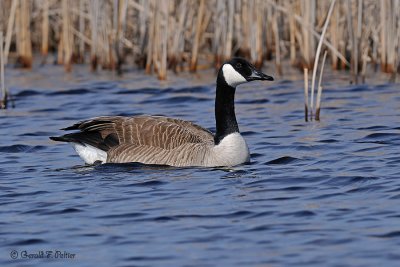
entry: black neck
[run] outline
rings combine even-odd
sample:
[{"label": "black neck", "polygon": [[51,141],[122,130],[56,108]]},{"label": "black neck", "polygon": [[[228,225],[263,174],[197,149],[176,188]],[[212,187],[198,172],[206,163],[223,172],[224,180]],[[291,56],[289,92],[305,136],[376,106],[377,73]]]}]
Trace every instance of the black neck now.
[{"label": "black neck", "polygon": [[216,131],[214,141],[216,145],[226,136],[232,133],[239,132],[238,124],[237,124],[234,105],[235,89],[227,84],[223,76],[222,72],[221,70],[218,74],[216,90],[215,107]]}]

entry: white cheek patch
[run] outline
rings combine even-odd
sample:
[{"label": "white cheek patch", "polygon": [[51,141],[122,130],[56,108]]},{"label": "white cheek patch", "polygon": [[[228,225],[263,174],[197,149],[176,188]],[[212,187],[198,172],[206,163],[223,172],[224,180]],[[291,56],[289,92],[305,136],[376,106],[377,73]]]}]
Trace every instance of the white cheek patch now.
[{"label": "white cheek patch", "polygon": [[240,84],[247,82],[247,80],[238,72],[234,69],[232,65],[228,64],[225,64],[222,68],[223,75],[227,84],[233,87],[235,87],[239,85]]}]

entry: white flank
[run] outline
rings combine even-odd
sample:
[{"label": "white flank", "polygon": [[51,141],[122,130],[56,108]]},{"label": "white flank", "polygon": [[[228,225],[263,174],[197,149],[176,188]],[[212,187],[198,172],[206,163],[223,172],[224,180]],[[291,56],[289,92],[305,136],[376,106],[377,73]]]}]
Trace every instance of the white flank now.
[{"label": "white flank", "polygon": [[238,133],[232,133],[223,138],[218,145],[213,147],[212,151],[212,155],[210,164],[216,166],[233,166],[241,164],[250,161],[250,155],[248,147],[244,138]]},{"label": "white flank", "polygon": [[227,84],[233,87],[235,87],[239,85],[240,84],[247,82],[247,81],[240,73],[235,70],[231,64],[224,64],[224,65],[222,68],[223,75]]},{"label": "white flank", "polygon": [[80,157],[84,160],[86,164],[92,164],[97,161],[102,161],[100,162],[105,163],[107,159],[107,152],[104,151],[89,145],[88,144],[84,145],[79,144],[75,143],[72,143],[73,147]]}]

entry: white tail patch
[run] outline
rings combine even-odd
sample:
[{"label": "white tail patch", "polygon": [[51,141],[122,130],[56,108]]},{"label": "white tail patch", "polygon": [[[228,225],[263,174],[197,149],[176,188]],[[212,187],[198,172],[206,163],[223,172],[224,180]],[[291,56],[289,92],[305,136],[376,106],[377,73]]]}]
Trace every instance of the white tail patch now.
[{"label": "white tail patch", "polygon": [[102,161],[100,162],[105,163],[107,159],[107,152],[104,151],[87,144],[83,145],[75,143],[72,143],[73,147],[80,157],[84,160],[86,164],[92,164],[97,161]]},{"label": "white tail patch", "polygon": [[247,81],[240,73],[235,70],[231,64],[224,64],[222,68],[223,75],[227,84],[233,87],[235,87],[239,85],[240,84],[247,82]]}]

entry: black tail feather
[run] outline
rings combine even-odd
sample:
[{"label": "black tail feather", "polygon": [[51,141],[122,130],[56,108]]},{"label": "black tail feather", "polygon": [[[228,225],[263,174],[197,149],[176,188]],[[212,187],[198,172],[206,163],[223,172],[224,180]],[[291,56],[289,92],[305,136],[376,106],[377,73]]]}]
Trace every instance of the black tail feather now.
[{"label": "black tail feather", "polygon": [[82,145],[86,145],[87,144],[100,149],[104,151],[108,151],[111,148],[119,144],[119,143],[118,139],[115,134],[110,134],[103,138],[99,132],[76,132],[74,133],[66,134],[62,136],[56,137],[48,137],[52,140],[62,142],[66,142],[77,143]]},{"label": "black tail feather", "polygon": [[60,137],[50,137],[48,138],[54,141],[65,142],[70,142],[68,139],[62,136],[58,136]]},{"label": "black tail feather", "polygon": [[98,148],[104,151],[108,151],[111,148],[119,145],[119,140],[117,134],[113,130],[113,120],[105,116],[92,119],[81,121],[74,124],[68,127],[60,129],[65,131],[74,130],[78,130],[75,132],[56,137],[50,137],[50,139],[55,141],[64,142],[77,143],[83,145],[90,145],[94,147]]}]

